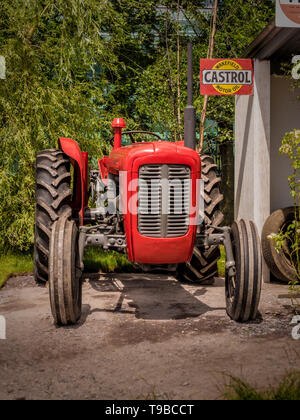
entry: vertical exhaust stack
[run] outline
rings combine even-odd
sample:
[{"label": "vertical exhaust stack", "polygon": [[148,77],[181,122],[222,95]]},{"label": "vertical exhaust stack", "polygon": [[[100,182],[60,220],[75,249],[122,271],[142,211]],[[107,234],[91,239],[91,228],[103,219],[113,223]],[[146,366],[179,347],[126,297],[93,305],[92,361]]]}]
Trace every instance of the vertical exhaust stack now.
[{"label": "vertical exhaust stack", "polygon": [[188,94],[188,102],[187,106],[184,111],[184,145],[196,151],[196,113],[195,108],[193,105],[193,54],[192,45],[191,41],[188,45],[188,73],[187,77],[188,89],[187,88]]}]

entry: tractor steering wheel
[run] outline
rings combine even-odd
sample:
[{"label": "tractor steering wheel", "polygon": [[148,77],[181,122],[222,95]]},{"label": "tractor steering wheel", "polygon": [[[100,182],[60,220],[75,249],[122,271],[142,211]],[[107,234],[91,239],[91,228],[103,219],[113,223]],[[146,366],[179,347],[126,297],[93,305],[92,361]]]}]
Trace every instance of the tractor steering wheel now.
[{"label": "tractor steering wheel", "polygon": [[[159,140],[162,141],[161,137],[157,134],[153,132],[143,131],[128,131],[122,133],[122,137],[124,135],[129,135],[130,139],[133,144],[137,142],[136,141],[134,137],[134,135],[138,134],[142,134],[150,136],[154,136],[155,137]],[[110,141],[111,146],[115,145],[114,144],[114,137],[112,137]],[[145,140],[141,140],[140,142],[145,142]]]}]

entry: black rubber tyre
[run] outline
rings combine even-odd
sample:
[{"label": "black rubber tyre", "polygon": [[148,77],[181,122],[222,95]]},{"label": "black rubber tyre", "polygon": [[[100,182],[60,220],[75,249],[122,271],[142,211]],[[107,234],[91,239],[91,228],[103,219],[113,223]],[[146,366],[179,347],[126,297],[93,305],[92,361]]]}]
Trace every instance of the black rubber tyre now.
[{"label": "black rubber tyre", "polygon": [[69,216],[73,213],[70,206],[72,193],[70,187],[71,178],[70,169],[70,162],[68,158],[62,151],[54,149],[48,149],[37,154],[36,163],[36,202],[35,225],[34,252],[34,266],[35,280],[40,283],[44,283],[48,281],[48,269],[49,247],[52,225],[61,215]]},{"label": "black rubber tyre", "polygon": [[271,214],[265,222],[262,232],[262,249],[264,258],[272,274],[278,279],[285,282],[292,282],[297,281],[297,274],[293,266],[290,261],[288,253],[288,246],[287,242],[278,253],[272,240],[267,237],[273,234],[277,234],[285,230],[295,217],[295,207],[290,207],[288,208],[280,209]]},{"label": "black rubber tyre", "polygon": [[69,325],[76,324],[81,317],[82,299],[82,289],[81,272],[79,268],[78,237],[78,230],[75,222],[64,216],[58,219],[53,225],[50,243],[49,264],[49,290],[51,309],[54,320],[57,325]]},{"label": "black rubber tyre", "polygon": [[236,264],[236,276],[230,279],[227,272],[225,285],[227,314],[232,319],[238,322],[245,322],[256,319],[261,294],[262,274],[262,261],[260,240],[258,234],[256,226],[252,221],[241,220],[232,224],[231,236],[234,256]]},{"label": "black rubber tyre", "polygon": [[[197,283],[208,284],[212,284],[216,275],[218,274],[218,261],[220,257],[220,253],[219,246],[216,245],[211,247],[207,250],[195,247],[193,251],[193,255],[191,261],[187,263],[178,265],[178,276],[179,280]],[[217,167],[214,163],[213,158],[204,154],[201,158],[202,166],[202,178],[204,181],[204,215],[201,216],[204,218],[204,224],[208,224],[216,226],[220,226],[222,224],[224,217],[220,209],[220,205],[223,199],[223,195],[220,192],[219,186],[221,181],[221,177],[217,177],[216,170]],[[206,231],[211,233],[215,230],[211,228]]]}]

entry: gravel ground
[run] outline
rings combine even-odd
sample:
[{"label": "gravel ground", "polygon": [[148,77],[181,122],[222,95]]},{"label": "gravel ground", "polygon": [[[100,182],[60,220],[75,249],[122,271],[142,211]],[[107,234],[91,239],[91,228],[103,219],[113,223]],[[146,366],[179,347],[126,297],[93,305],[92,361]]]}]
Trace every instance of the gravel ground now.
[{"label": "gravel ground", "polygon": [[214,286],[197,286],[178,283],[173,277],[162,275],[135,274],[87,275],[83,286],[83,317],[76,327],[58,328],[54,326],[49,305],[47,288],[36,286],[32,276],[13,277],[0,292],[0,315],[5,316],[7,324],[7,340],[0,340],[0,399],[216,399],[221,398],[224,385],[229,375],[236,375],[259,387],[274,385],[287,372],[293,369],[300,369],[300,340],[294,340],[291,335],[292,328],[291,321],[293,316],[288,295],[288,286],[275,284],[264,285],[258,320],[247,324],[237,324],[228,318],[225,311],[224,281],[218,278]]}]

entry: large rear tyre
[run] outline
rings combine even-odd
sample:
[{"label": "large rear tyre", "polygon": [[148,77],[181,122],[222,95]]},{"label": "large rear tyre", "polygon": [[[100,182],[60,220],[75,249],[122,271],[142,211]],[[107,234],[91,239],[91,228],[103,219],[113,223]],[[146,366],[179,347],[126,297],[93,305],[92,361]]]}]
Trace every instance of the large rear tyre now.
[{"label": "large rear tyre", "polygon": [[78,237],[78,230],[74,221],[70,220],[66,217],[61,217],[53,225],[50,244],[49,263],[49,289],[51,309],[54,320],[57,325],[67,325],[76,324],[81,317],[82,297],[82,291],[81,272],[79,268]]},{"label": "large rear tyre", "polygon": [[278,234],[281,232],[285,232],[288,227],[295,219],[295,207],[287,207],[289,208],[280,209],[272,213],[265,222],[262,232],[262,249],[264,258],[272,274],[279,280],[286,282],[293,282],[297,281],[297,274],[295,269],[291,263],[289,245],[286,240],[282,248],[279,252],[278,252],[274,243],[269,237],[273,234]]},{"label": "large rear tyre", "polygon": [[49,248],[52,226],[55,221],[61,216],[71,216],[72,212],[70,205],[71,201],[72,192],[70,188],[71,177],[70,170],[70,163],[69,159],[62,151],[54,149],[48,149],[37,154],[36,163],[36,201],[35,224],[34,251],[34,273],[36,282],[40,283],[44,283],[48,281],[49,272],[48,268]]},{"label": "large rear tyre", "polygon": [[225,285],[227,314],[230,318],[238,322],[245,322],[256,319],[261,294],[262,274],[262,262],[260,242],[256,226],[253,222],[245,220],[241,220],[232,224],[231,235],[233,251],[236,267],[236,277],[229,277],[227,272]]},{"label": "large rear tyre", "polygon": [[[204,284],[212,284],[216,275],[218,274],[218,261],[220,257],[220,250],[218,245],[214,245],[207,250],[203,248],[194,247],[193,254],[191,261],[184,264],[179,264],[178,271],[178,276],[179,280]],[[222,224],[224,217],[220,209],[220,205],[223,199],[223,196],[220,192],[220,188],[221,178],[217,176],[216,171],[217,167],[214,163],[213,158],[207,155],[201,156],[202,170],[202,178],[204,182],[204,213],[203,217],[204,221],[203,227],[206,223],[206,225],[220,226]],[[214,229],[209,227],[206,232],[213,233]]]}]

